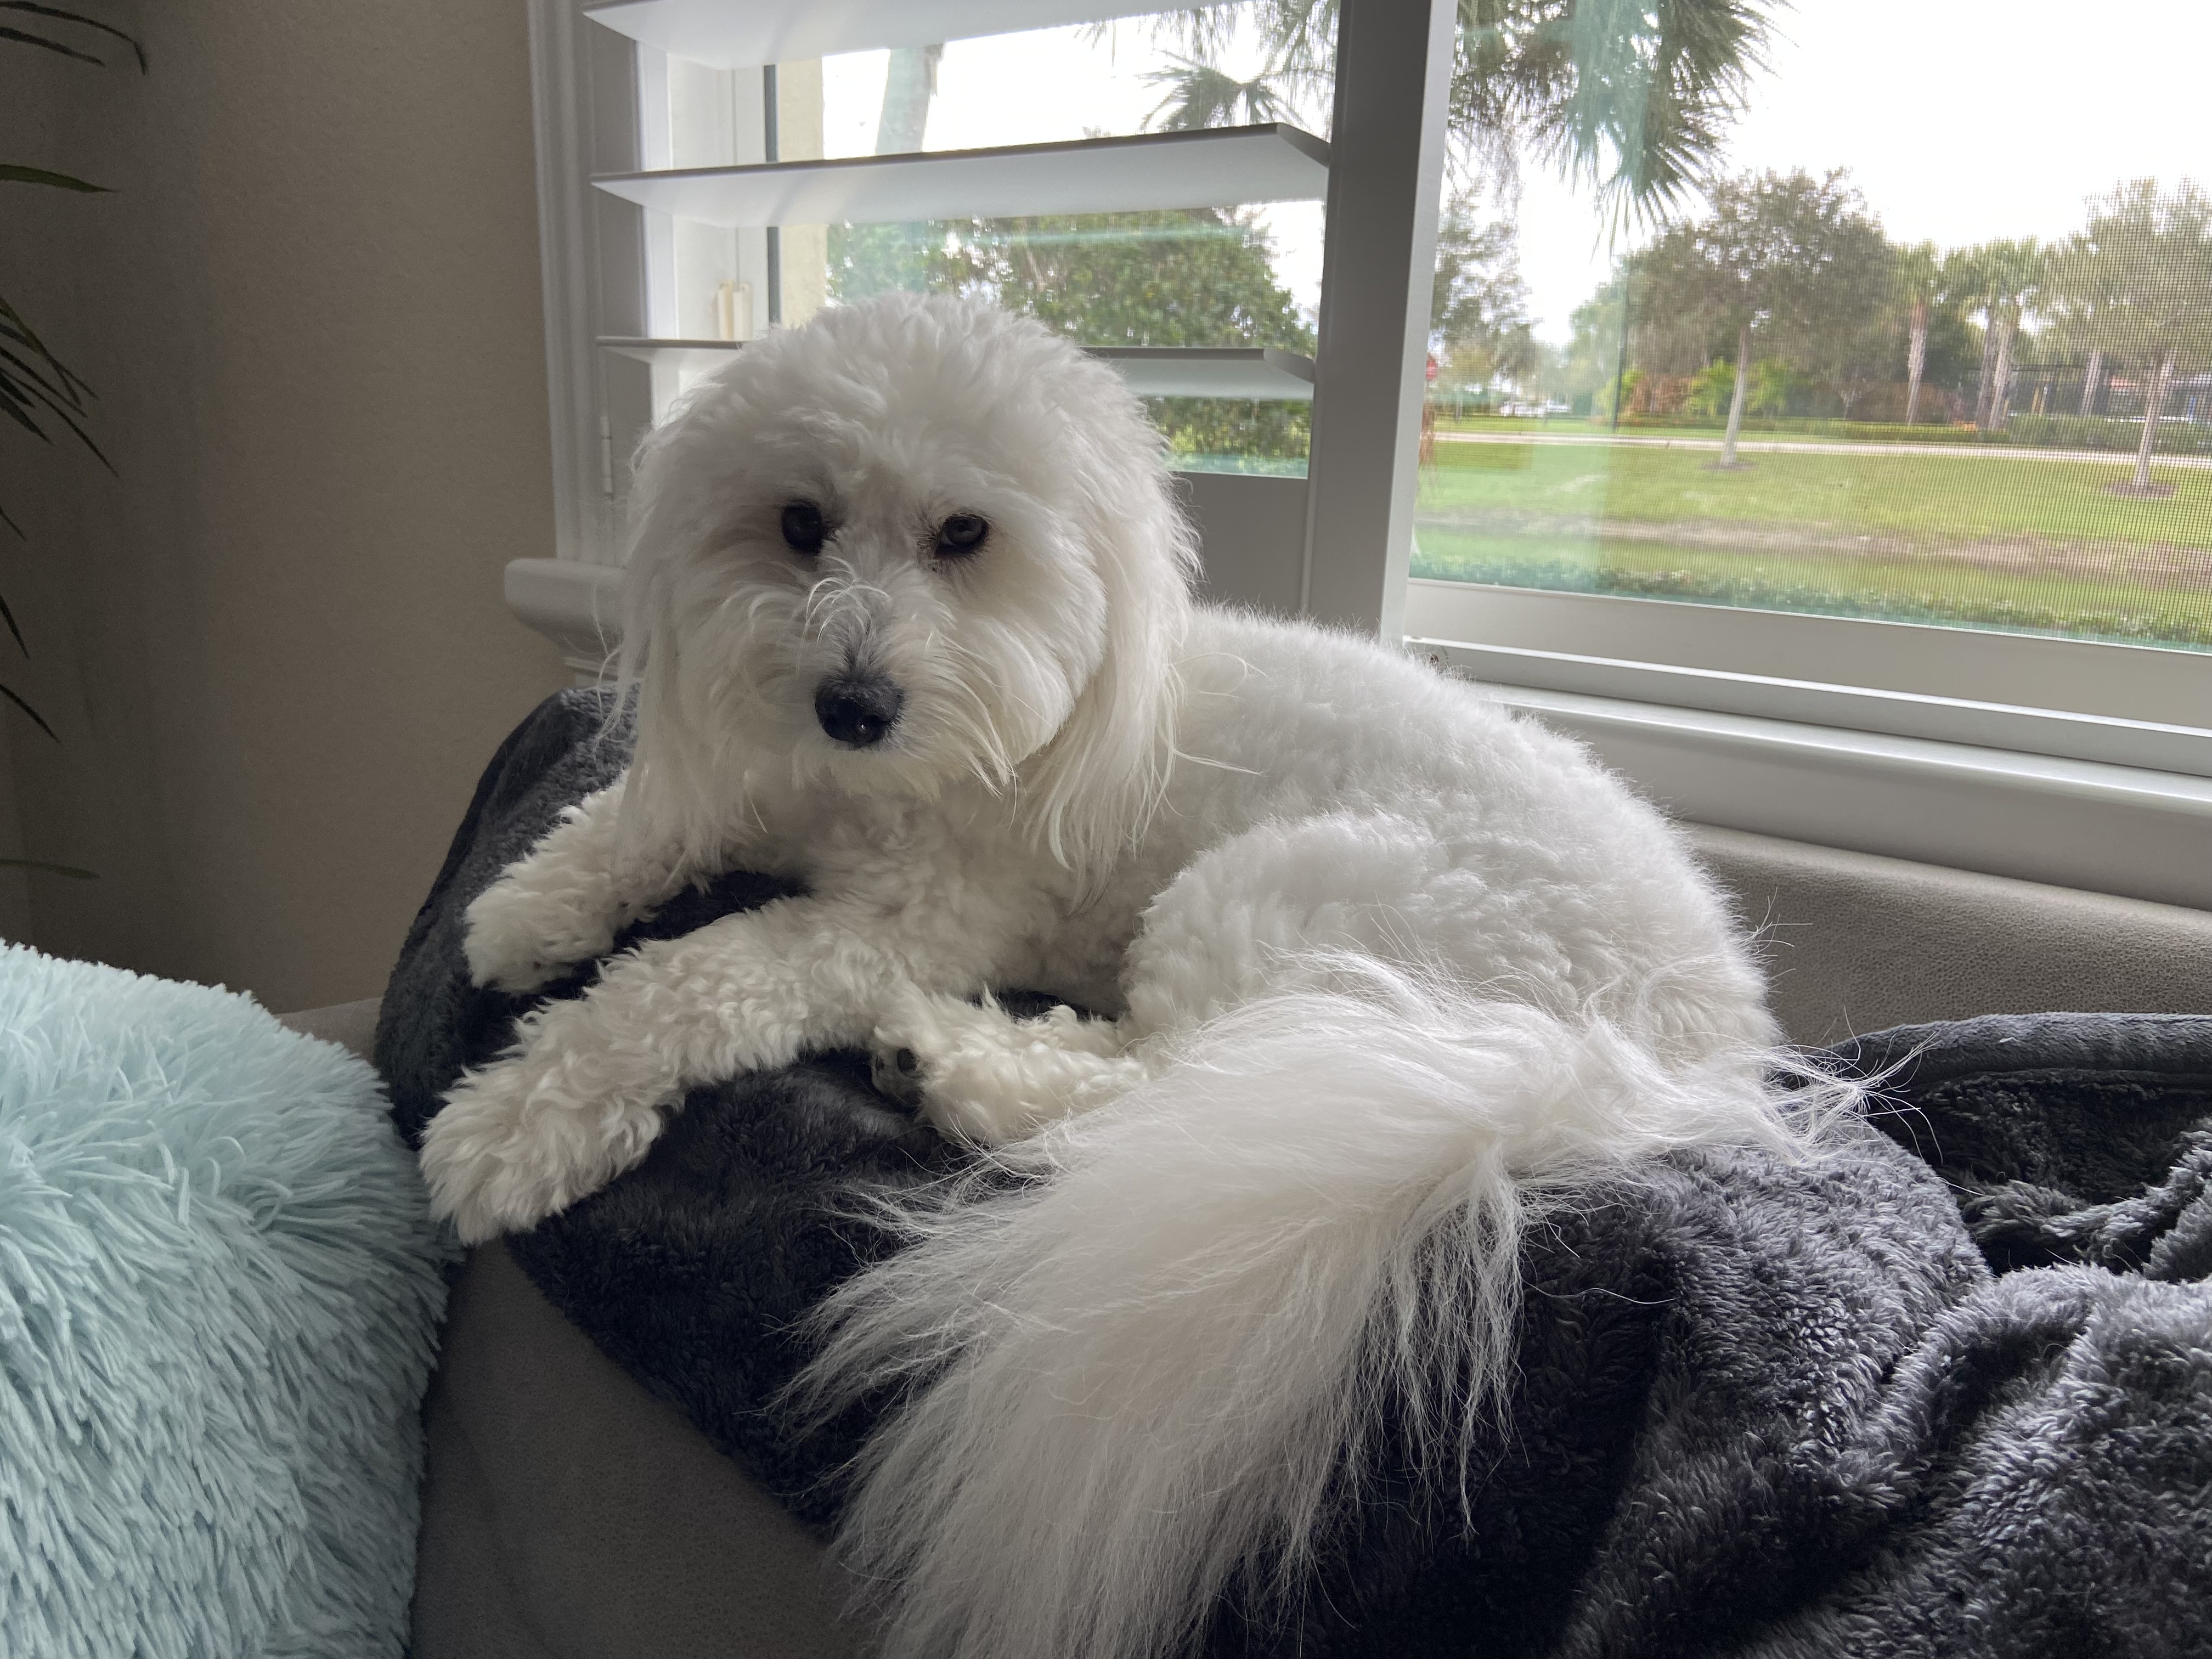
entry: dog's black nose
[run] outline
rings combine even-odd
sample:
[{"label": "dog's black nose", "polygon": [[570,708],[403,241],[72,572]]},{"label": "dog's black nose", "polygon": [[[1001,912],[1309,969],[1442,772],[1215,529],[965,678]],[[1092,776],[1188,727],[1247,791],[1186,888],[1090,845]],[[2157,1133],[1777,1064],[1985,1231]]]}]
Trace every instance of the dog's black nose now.
[{"label": "dog's black nose", "polygon": [[856,748],[872,746],[881,741],[898,719],[903,696],[898,687],[880,677],[868,676],[824,681],[817,690],[814,705],[820,727],[835,741]]}]

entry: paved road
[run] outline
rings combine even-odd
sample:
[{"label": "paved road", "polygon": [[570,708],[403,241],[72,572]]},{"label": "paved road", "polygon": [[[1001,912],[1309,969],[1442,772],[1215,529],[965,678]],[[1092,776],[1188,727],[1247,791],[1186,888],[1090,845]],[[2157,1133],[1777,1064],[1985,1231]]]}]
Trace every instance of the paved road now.
[{"label": "paved road", "polygon": [[[2118,453],[2015,447],[1994,445],[1748,439],[1738,441],[1739,453],[1807,453],[1966,456],[1990,459],[2027,459],[2133,467],[2134,456]],[[1479,434],[1438,431],[1434,436],[1440,441],[1516,445],[1613,446],[1719,451],[1724,444],[1717,439],[1588,433]],[[2154,459],[2154,466],[2212,471],[2212,457],[2160,455]]]}]

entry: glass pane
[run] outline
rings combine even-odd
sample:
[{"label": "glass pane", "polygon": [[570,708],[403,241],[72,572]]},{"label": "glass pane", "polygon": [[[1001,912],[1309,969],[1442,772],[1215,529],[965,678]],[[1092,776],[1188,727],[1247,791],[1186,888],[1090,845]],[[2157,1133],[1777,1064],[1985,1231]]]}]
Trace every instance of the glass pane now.
[{"label": "glass pane", "polygon": [[823,154],[836,157],[1044,143],[1191,127],[1287,121],[1325,138],[1330,116],[1325,32],[1333,27],[1333,11],[1314,5],[1283,6],[1272,0],[1243,0],[1196,12],[1164,12],[1092,25],[1028,31],[903,49],[843,54],[823,59]]},{"label": "glass pane", "polygon": [[[773,324],[796,325],[817,308],[895,289],[972,294],[1031,313],[1088,347],[1272,348],[1310,358],[1319,296],[1323,219],[1320,202],[1265,204],[1096,216],[782,227],[772,250],[748,253],[747,234],[676,223],[668,235],[669,313],[739,340]],[[1326,136],[1332,99],[1328,7],[1285,9],[1267,0],[1234,5],[781,65],[775,78],[781,161],[974,149],[1277,120]],[[1184,468],[1304,473],[1310,401],[1294,392],[1285,398],[1157,397],[1146,400]],[[660,405],[710,365],[696,357],[655,374]],[[674,85],[697,76],[696,66],[671,65]],[[729,160],[761,160],[739,142]],[[669,165],[714,165],[690,155]],[[775,267],[773,301],[761,264]]]},{"label": "glass pane", "polygon": [[2212,650],[2212,204],[2193,179],[2212,181],[2197,69],[2212,46],[2212,20],[2194,3],[2142,0],[2106,21],[2020,0],[1715,0],[1610,10],[1547,33],[1570,9],[1552,0],[1480,0],[1461,46],[1432,342],[1435,361],[1415,575]]},{"label": "glass pane", "polygon": [[[1332,93],[1324,50],[1318,54],[1267,3],[1245,3],[1199,14],[1174,14],[824,60],[826,153],[842,155],[973,149],[1280,119],[1325,136]],[[1111,347],[1273,347],[1310,357],[1319,293],[1322,213],[1318,202],[1084,216],[828,227],[828,297],[835,304],[896,289],[976,295],[1034,314],[1085,345]],[[1180,397],[1146,399],[1183,468],[1303,473],[1310,428],[1306,400]],[[1330,20],[1317,13],[1306,26],[1323,29]]]}]

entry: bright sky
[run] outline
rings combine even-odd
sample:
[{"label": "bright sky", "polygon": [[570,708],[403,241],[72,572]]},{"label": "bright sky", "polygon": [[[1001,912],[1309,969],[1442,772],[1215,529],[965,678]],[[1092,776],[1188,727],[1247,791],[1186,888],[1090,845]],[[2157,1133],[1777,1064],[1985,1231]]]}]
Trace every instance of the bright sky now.
[{"label": "bright sky", "polygon": [[[2128,177],[2192,178],[2212,188],[2212,131],[2204,76],[2212,58],[2212,6],[2204,0],[2122,0],[2097,9],[2047,0],[1801,0],[1779,15],[1770,72],[1759,77],[1728,151],[1731,170],[1845,166],[1893,238],[1952,246],[1999,236],[2062,236],[2081,225],[2084,199]],[[1096,45],[1079,28],[952,43],[946,50],[926,140],[935,149],[1139,131],[1160,94],[1141,77],[1167,58],[1141,20],[1111,27]],[[1591,205],[1532,167],[1523,182],[1521,253],[1540,336],[1564,341],[1572,309],[1589,296],[1608,264]],[[876,52],[826,62],[825,125],[830,155],[871,152],[888,55]],[[1317,204],[1264,210],[1277,241],[1279,276],[1310,312],[1319,293],[1321,216]]]},{"label": "bright sky", "polygon": [[[2062,236],[2081,227],[2086,198],[2127,178],[2150,175],[2169,183],[2186,175],[2212,188],[2212,129],[2207,129],[2204,70],[2212,55],[2212,9],[2201,0],[2125,0],[2098,9],[2043,0],[1804,0],[1780,17],[1769,73],[1759,77],[1728,151],[1731,170],[1846,167],[1893,240],[1954,246],[2001,236]],[[1565,340],[1570,312],[1589,295],[1607,268],[1589,207],[1556,180],[1529,175],[1521,212],[1522,261],[1544,338]]]}]

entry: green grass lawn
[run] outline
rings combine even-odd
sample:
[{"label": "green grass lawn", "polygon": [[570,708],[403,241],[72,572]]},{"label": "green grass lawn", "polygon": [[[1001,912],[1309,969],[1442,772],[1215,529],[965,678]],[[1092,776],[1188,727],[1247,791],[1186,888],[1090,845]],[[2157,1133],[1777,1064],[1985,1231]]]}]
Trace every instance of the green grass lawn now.
[{"label": "green grass lawn", "polygon": [[1921,621],[1947,621],[2212,648],[2212,470],[2158,466],[2154,476],[2175,488],[2171,498],[2142,501],[2108,495],[2104,485],[2132,476],[2126,460],[2092,464],[2008,457],[1755,453],[1741,471],[1714,471],[1712,452],[1640,447],[1443,443],[1423,479],[1414,574]]}]

